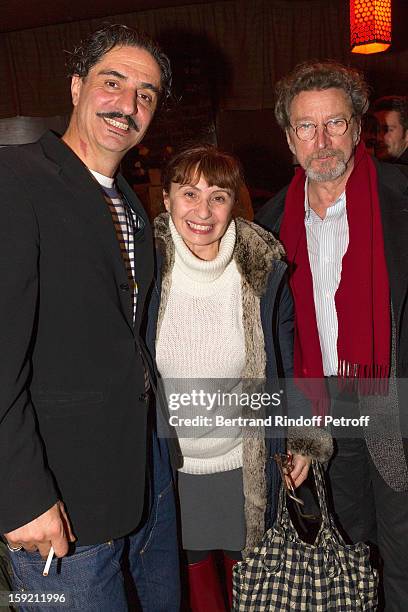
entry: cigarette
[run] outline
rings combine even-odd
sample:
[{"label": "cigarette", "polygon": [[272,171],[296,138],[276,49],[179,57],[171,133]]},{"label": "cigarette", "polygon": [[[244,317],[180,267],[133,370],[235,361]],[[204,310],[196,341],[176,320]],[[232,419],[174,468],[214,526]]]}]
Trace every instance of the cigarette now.
[{"label": "cigarette", "polygon": [[52,546],[51,546],[46,562],[43,572],[43,576],[48,576],[49,571],[54,554],[54,550]]}]

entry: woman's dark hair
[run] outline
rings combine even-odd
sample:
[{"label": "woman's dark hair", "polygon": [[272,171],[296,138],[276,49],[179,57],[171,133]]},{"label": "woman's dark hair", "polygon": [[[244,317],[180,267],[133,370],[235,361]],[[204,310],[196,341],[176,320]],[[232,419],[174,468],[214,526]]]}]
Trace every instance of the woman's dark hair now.
[{"label": "woman's dark hair", "polygon": [[343,90],[350,99],[354,115],[359,118],[366,112],[368,105],[369,88],[362,75],[356,70],[333,61],[325,61],[321,62],[309,61],[300,64],[288,75],[279,81],[276,86],[276,93],[275,116],[280,127],[285,130],[290,126],[290,106],[295,96],[304,91],[323,90],[334,88]]},{"label": "woman's dark hair", "polygon": [[218,186],[222,188],[231,190],[237,199],[241,188],[244,184],[244,179],[241,165],[238,159],[232,155],[222,151],[210,144],[198,144],[184,148],[171,158],[162,173],[162,182],[164,190],[169,193],[172,182],[182,184],[196,184],[203,175],[210,186]]},{"label": "woman's dark hair", "polygon": [[169,97],[171,88],[172,76],[170,62],[167,56],[163,53],[158,45],[146,34],[140,31],[133,29],[121,24],[112,24],[107,26],[92,33],[88,38],[83,41],[69,54],[67,62],[67,67],[69,71],[69,76],[77,75],[81,77],[86,77],[90,69],[101,60],[104,55],[115,47],[122,47],[129,46],[143,49],[150,53],[157,63],[161,72],[161,99],[165,100]]}]

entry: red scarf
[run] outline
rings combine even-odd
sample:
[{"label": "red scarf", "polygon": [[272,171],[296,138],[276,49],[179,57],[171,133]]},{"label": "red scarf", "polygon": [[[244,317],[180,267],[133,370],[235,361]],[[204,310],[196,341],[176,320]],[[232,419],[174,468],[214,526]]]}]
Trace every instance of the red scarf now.
[{"label": "red scarf", "polygon": [[[335,296],[335,302],[338,319],[338,376],[346,378],[370,378],[383,379],[388,377],[390,368],[390,292],[385,258],[382,227],[377,187],[377,173],[373,162],[361,142],[356,149],[353,170],[347,182],[346,191],[347,216],[349,228],[349,244],[342,262],[341,280]],[[324,376],[314,303],[312,274],[310,268],[304,219],[304,199],[305,171],[299,168],[292,181],[287,193],[280,237],[285,248],[291,269],[290,283],[295,303],[295,326],[294,371],[296,377],[320,379]]]}]

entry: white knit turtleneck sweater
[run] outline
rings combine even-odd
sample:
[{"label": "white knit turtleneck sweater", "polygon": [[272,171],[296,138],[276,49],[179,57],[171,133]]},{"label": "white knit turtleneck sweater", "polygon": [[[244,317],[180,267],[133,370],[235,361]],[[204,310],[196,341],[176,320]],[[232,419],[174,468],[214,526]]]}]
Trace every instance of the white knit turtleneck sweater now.
[{"label": "white knit turtleneck sweater", "polygon": [[[193,389],[213,393],[217,391],[239,391],[233,387],[238,382],[219,379],[240,379],[245,363],[245,343],[242,314],[241,277],[232,258],[236,237],[235,221],[231,221],[221,241],[217,257],[210,261],[199,260],[187,247],[170,218],[169,225],[175,248],[175,260],[171,278],[171,288],[156,345],[157,364],[165,385],[166,393],[189,393]],[[184,458],[183,473],[205,474],[231,470],[242,466],[242,451],[241,432],[239,428],[222,428],[213,426],[205,427],[185,427],[178,429],[179,439]],[[240,416],[237,407],[220,407],[216,405],[210,412],[202,408],[186,407],[171,412],[179,417],[193,417],[199,414],[214,417],[217,413],[229,417]]]}]

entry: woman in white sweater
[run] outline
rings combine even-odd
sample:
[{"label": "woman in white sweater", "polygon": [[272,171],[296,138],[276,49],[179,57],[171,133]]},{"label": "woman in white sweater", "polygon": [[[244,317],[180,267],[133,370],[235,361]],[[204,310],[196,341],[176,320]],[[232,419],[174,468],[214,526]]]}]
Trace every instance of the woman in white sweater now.
[{"label": "woman in white sweater", "polygon": [[[274,519],[280,478],[271,458],[274,452],[285,450],[281,439],[266,434],[262,425],[244,427],[238,417],[243,415],[240,401],[249,380],[259,382],[292,374],[293,315],[291,298],[286,283],[282,246],[272,235],[250,222],[233,218],[233,211],[243,180],[239,161],[209,145],[197,145],[181,152],[170,161],[163,175],[164,201],[167,211],[155,220],[154,228],[158,255],[158,285],[151,304],[149,329],[153,331],[157,366],[169,399],[170,423],[176,426],[184,463],[178,474],[182,538],[188,564],[191,609],[195,612],[224,610],[224,597],[212,554],[214,550],[223,550],[228,599],[231,606],[231,571],[233,564],[258,542]],[[311,456],[325,461],[330,454],[330,441],[317,435],[313,439],[288,441],[294,451],[291,477],[296,487],[307,477]],[[247,416],[262,416],[247,407]],[[195,417],[192,423],[182,420]]]}]

